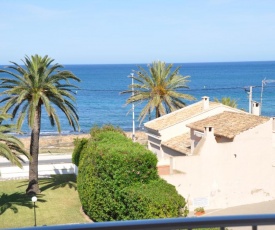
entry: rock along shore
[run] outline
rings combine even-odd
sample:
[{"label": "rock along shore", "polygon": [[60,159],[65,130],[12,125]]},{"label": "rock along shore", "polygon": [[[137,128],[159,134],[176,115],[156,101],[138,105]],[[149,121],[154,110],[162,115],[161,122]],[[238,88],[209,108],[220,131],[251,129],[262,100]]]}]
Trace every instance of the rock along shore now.
[{"label": "rock along shore", "polygon": [[[54,153],[52,152],[60,153],[67,152],[72,152],[74,147],[74,140],[78,138],[89,138],[91,134],[73,134],[71,135],[64,135],[44,136],[40,136],[40,153]],[[145,132],[137,131],[135,137],[136,135],[136,142],[145,145],[147,144],[147,136]],[[30,137],[24,137],[20,138],[19,136],[19,138],[23,143],[25,147],[25,148],[29,150],[30,142]],[[125,133],[128,138],[132,138],[132,133],[130,132],[125,132]]]}]

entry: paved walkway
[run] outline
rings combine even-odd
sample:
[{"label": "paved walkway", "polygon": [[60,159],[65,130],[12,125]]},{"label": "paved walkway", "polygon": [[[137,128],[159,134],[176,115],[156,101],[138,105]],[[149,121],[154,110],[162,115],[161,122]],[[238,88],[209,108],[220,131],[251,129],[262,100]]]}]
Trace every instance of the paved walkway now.
[{"label": "paved walkway", "polygon": [[[268,201],[259,203],[244,205],[226,208],[225,209],[213,210],[207,210],[205,215],[203,216],[222,216],[239,215],[243,215],[264,214],[275,214],[275,200],[271,200],[273,201]],[[250,230],[253,228],[250,226],[248,227],[230,227],[227,229],[232,230]],[[258,226],[258,230],[275,230],[275,226]],[[194,216],[191,212],[189,216]]]},{"label": "paved walkway", "polygon": [[275,214],[275,200],[271,200],[273,201],[267,201],[259,203],[243,205],[234,207],[224,208],[226,209],[215,210],[211,210],[207,211],[206,216],[215,216],[234,215],[254,214]]}]

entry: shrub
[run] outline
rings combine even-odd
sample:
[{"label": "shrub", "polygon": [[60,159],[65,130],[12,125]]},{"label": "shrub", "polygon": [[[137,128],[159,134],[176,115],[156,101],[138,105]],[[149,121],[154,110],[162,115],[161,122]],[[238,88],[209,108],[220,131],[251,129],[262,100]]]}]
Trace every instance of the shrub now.
[{"label": "shrub", "polygon": [[88,140],[89,139],[84,138],[80,139],[78,138],[74,140],[74,144],[75,146],[74,150],[72,154],[72,163],[73,163],[77,166],[79,166],[79,164],[81,157],[81,152],[83,152],[83,149],[86,144],[87,144]]},{"label": "shrub", "polygon": [[[108,126],[103,129],[97,127],[91,130],[91,138],[84,143],[78,143],[77,148],[82,152],[77,154],[80,156],[78,177],[77,181],[78,185],[79,196],[84,210],[89,217],[95,221],[104,221],[133,219],[137,216],[135,207],[130,200],[132,198],[127,199],[128,193],[131,194],[133,199],[142,199],[142,192],[145,198],[150,204],[143,203],[143,205],[152,207],[148,209],[144,208],[140,218],[163,216],[179,216],[179,206],[184,207],[185,203],[183,198],[180,199],[174,187],[163,182],[160,182],[156,167],[157,159],[154,154],[138,143],[134,143],[119,130]],[[153,199],[153,195],[157,186],[159,194],[163,189],[163,199],[159,199],[159,202]],[[144,192],[135,188],[136,184],[145,186],[146,192]],[[152,210],[165,206],[169,207],[158,212]],[[168,197],[173,200],[169,204]],[[174,207],[169,206],[173,203]],[[134,189],[134,193],[130,192]],[[156,212],[158,214],[152,215]]]},{"label": "shrub", "polygon": [[195,214],[197,212],[204,213],[205,211],[203,207],[198,207],[194,209]]},{"label": "shrub", "polygon": [[124,219],[141,219],[162,218],[166,218],[187,216],[188,212],[187,208],[185,207],[186,203],[184,198],[178,194],[174,186],[161,179],[155,180],[147,184],[136,184],[130,187],[125,188],[122,193],[122,197],[124,201],[126,213]]},{"label": "shrub", "polygon": [[111,131],[122,134],[124,136],[126,136],[122,129],[120,127],[116,127],[110,124],[106,124],[101,127],[100,127],[97,125],[94,126],[90,131],[91,137],[94,138],[98,135],[97,134],[103,133],[109,131]]}]

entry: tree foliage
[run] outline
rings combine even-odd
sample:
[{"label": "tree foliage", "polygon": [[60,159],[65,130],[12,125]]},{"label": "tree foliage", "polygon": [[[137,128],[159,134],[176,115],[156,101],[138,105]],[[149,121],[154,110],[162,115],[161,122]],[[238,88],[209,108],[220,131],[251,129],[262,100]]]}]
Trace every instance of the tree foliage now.
[{"label": "tree foliage", "polygon": [[219,99],[215,98],[214,99],[215,102],[218,102],[231,107],[236,108],[238,107],[237,102],[237,100],[236,99],[232,99],[229,97],[225,97],[221,98],[220,102]]},{"label": "tree foliage", "polygon": [[11,117],[10,115],[6,114],[0,113],[0,156],[4,157],[7,159],[13,164],[21,168],[22,168],[22,162],[24,162],[22,156],[26,156],[27,158],[31,158],[30,157],[29,153],[25,150],[25,148],[23,144],[19,139],[14,136],[9,134],[10,132],[14,131],[14,126],[9,124],[3,124],[3,121]]},{"label": "tree foliage", "polygon": [[146,116],[151,114],[155,110],[155,117],[159,117],[165,114],[169,113],[185,106],[184,100],[192,100],[196,99],[193,96],[179,92],[177,90],[183,89],[187,89],[187,83],[190,77],[188,76],[183,76],[179,74],[180,67],[175,68],[177,69],[172,70],[173,65],[171,64],[166,65],[166,62],[157,61],[149,65],[147,71],[139,65],[138,70],[134,72],[133,78],[135,83],[130,85],[128,90],[121,92],[123,94],[131,94],[131,96],[127,99],[126,104],[137,103],[141,103],[146,102],[146,103],[139,116],[140,123],[144,120]]}]

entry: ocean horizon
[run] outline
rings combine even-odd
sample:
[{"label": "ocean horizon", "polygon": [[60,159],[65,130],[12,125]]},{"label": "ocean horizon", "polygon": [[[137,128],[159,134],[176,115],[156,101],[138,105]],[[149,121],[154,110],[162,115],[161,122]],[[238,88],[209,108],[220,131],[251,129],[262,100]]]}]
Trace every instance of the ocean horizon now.
[{"label": "ocean horizon", "polygon": [[[181,66],[180,74],[190,76],[189,89],[179,91],[195,96],[196,101],[185,101],[187,105],[191,104],[200,100],[204,96],[208,96],[212,102],[216,98],[228,97],[237,100],[238,108],[248,111],[249,106],[248,91],[250,86],[253,86],[252,101],[262,102],[262,116],[275,117],[275,61],[251,61],[249,62],[211,62],[189,63],[173,63],[174,68]],[[148,64],[86,64],[68,65],[64,64],[64,70],[72,71],[77,77],[81,79],[81,83],[73,82],[80,88],[75,91],[76,103],[76,107],[78,111],[80,127],[80,133],[87,133],[95,125],[112,124],[120,127],[126,131],[132,130],[132,118],[131,105],[125,106],[126,99],[131,95],[122,95],[119,93],[129,88],[131,81],[129,77],[133,70],[138,70],[138,65],[146,69]],[[57,134],[56,127],[52,128],[46,114],[43,111],[42,116],[41,131],[42,135],[53,135]],[[69,125],[64,115],[58,111],[62,129],[62,134],[70,134],[75,132]],[[143,104],[135,104],[135,118],[137,130],[142,130],[144,121],[141,125],[138,120],[138,115],[142,108]],[[28,135],[30,131],[25,121],[22,131]],[[8,65],[1,65],[1,69]],[[265,84],[262,83],[265,79]]]}]

